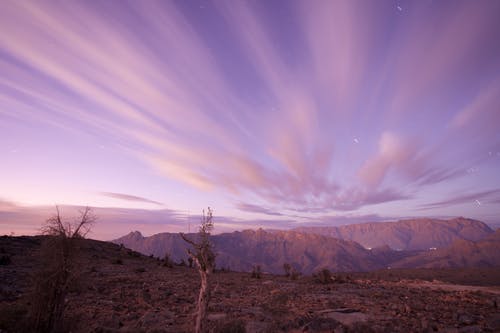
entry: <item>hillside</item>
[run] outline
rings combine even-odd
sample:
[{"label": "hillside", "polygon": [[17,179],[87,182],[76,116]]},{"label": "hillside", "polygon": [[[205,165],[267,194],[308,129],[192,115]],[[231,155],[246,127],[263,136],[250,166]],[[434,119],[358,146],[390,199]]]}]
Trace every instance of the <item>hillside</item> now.
[{"label": "hillside", "polygon": [[[254,333],[277,332],[425,332],[429,331],[494,332],[500,330],[500,318],[498,314],[499,290],[492,288],[436,284],[411,279],[394,281],[345,276],[343,283],[318,283],[313,277],[303,276],[296,280],[276,275],[263,275],[261,279],[251,278],[249,273],[219,272],[212,275],[214,289],[209,307],[208,324],[210,332],[241,332]],[[64,327],[73,333],[96,332],[192,332],[199,277],[196,270],[181,266],[165,267],[162,262],[111,243],[81,239],[77,258],[79,271],[65,300]],[[0,265],[0,330],[7,333],[32,332],[28,315],[29,303],[40,262],[40,245],[46,237],[0,237],[0,252],[3,259]],[[427,270],[430,279],[441,271]]]},{"label": "hillside", "polygon": [[297,231],[318,234],[340,239],[354,241],[367,248],[373,248],[387,245],[396,250],[426,250],[430,248],[443,248],[449,246],[455,241],[460,239],[474,241],[479,240],[494,232],[489,226],[482,222],[475,220],[460,217],[448,220],[444,220],[425,218],[403,220],[395,222],[383,222],[354,224],[335,227],[303,227],[294,229]]},{"label": "hillside", "polygon": [[393,264],[393,267],[408,268],[420,267],[423,268],[444,268],[467,267],[500,267],[500,236],[500,230],[497,230],[496,232],[483,239],[476,242],[465,240],[457,240],[451,246],[447,248],[424,252],[414,256],[403,259]]},{"label": "hillside", "polygon": [[[382,223],[370,223],[328,228],[309,228],[301,232],[305,228],[288,231],[277,231],[251,230],[213,235],[212,239],[217,253],[217,266],[239,271],[250,271],[254,265],[260,265],[263,270],[270,273],[282,273],[284,263],[289,263],[297,270],[305,274],[310,274],[322,268],[326,267],[333,271],[368,271],[389,267],[404,267],[409,268],[428,267],[461,267],[492,266],[500,264],[490,259],[498,240],[494,237],[495,233],[480,221],[459,218],[447,221],[424,219]],[[136,231],[113,241],[145,254],[163,258],[167,252],[174,261],[187,260],[186,250],[187,245],[178,234],[166,233],[156,234],[145,238],[140,232]],[[488,250],[478,251],[474,241],[491,239]],[[398,246],[411,249],[424,247],[425,251],[409,250],[393,250]],[[352,239],[364,241],[365,245],[361,245]],[[375,245],[371,250],[366,244]],[[446,250],[453,243],[454,249]],[[439,248],[435,251],[429,251],[429,248]],[[445,259],[451,256],[456,259],[452,260]],[[190,234],[191,239],[197,235]],[[427,228],[434,232],[426,232]]]},{"label": "hillside", "polygon": [[[297,270],[305,274],[310,274],[322,268],[327,267],[333,271],[367,271],[380,268],[384,268],[390,263],[413,254],[413,252],[401,251],[394,251],[389,248],[382,248],[371,251],[352,241],[347,241],[319,235],[292,231],[277,231],[269,232],[259,229],[215,235],[211,237],[218,255],[216,259],[217,266],[238,271],[250,271],[254,265],[260,265],[263,271],[271,273],[283,273],[283,263],[289,263]],[[121,244],[147,255],[151,254],[156,257],[163,258],[167,252],[174,261],[187,260],[186,251],[187,245],[178,234],[162,233],[146,237],[135,231],[112,242]]]}]

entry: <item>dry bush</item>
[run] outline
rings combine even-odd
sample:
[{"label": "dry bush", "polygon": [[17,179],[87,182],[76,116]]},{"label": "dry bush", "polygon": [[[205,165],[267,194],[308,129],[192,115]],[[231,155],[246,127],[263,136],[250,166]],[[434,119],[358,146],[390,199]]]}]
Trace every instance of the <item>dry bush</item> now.
[{"label": "dry bush", "polygon": [[169,253],[166,253],[164,258],[163,261],[163,265],[164,267],[173,268],[174,264],[173,260],[171,258]]},{"label": "dry bush", "polygon": [[285,275],[286,277],[290,277],[292,268],[290,264],[288,263],[284,263],[283,266],[284,272],[285,270]]},{"label": "dry bush", "polygon": [[251,274],[252,279],[253,278],[255,278],[260,279],[262,276],[261,270],[261,266],[259,265],[254,265]]},{"label": "dry bush", "polygon": [[211,295],[211,282],[210,277],[215,268],[215,261],[216,255],[210,240],[210,233],[213,228],[213,216],[212,211],[209,206],[206,215],[204,210],[203,212],[202,219],[198,234],[198,238],[196,242],[188,238],[182,233],[180,233],[181,237],[192,246],[192,250],[188,250],[188,255],[196,265],[200,274],[201,284],[197,304],[197,310],[195,324],[195,333],[205,332],[207,330],[206,326],[208,305]]},{"label": "dry bush", "polygon": [[290,276],[291,280],[297,280],[302,274],[302,273],[294,268],[292,268],[291,271]]},{"label": "dry bush", "polygon": [[31,306],[29,311],[33,332],[59,332],[64,331],[63,320],[67,293],[77,289],[78,278],[81,272],[81,267],[78,262],[79,248],[79,241],[87,235],[96,218],[88,207],[81,211],[79,219],[74,223],[64,222],[56,206],[56,214],[47,220],[41,231],[47,236],[42,243],[40,251],[40,260],[41,268],[33,275],[33,290],[30,300]]},{"label": "dry bush", "polygon": [[322,269],[318,272],[314,274],[313,275],[314,280],[319,283],[324,284],[332,283],[333,282],[333,278],[331,272],[327,268],[323,268],[325,269]]}]

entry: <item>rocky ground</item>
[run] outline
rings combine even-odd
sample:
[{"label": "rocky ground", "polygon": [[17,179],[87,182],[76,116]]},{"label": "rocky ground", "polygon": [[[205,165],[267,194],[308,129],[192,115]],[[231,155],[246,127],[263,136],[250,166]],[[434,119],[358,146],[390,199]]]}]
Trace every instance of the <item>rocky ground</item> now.
[{"label": "rocky ground", "polygon": [[[377,279],[345,274],[335,281],[324,284],[311,277],[301,277],[296,280],[281,276],[263,274],[260,278],[252,278],[249,273],[218,272],[213,275],[213,295],[209,310],[209,329],[214,332],[468,332],[500,332],[500,289],[496,287],[464,287],[436,281],[432,282],[409,279]],[[80,276],[66,299],[65,327],[72,332],[191,332],[199,279],[197,270],[179,266],[165,267],[163,261],[145,256],[111,243],[87,241],[82,244],[79,266]],[[32,280],[38,267],[37,254],[41,238],[0,237],[0,305],[0,332],[15,332],[25,323]]]}]

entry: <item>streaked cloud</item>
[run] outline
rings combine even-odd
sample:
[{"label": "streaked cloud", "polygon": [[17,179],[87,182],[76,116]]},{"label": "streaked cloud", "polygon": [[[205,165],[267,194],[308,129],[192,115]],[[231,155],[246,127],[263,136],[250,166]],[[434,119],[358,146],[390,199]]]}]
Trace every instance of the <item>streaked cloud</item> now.
[{"label": "streaked cloud", "polygon": [[283,214],[271,210],[267,208],[252,204],[244,203],[240,203],[235,206],[239,209],[243,211],[257,213],[268,215],[277,216],[282,216]]},{"label": "streaked cloud", "polygon": [[[56,198],[64,198],[67,191],[94,193],[103,188],[110,190],[97,195],[130,203],[163,205],[184,193],[213,193],[222,205],[236,212],[262,214],[282,220],[300,212],[306,219],[338,212],[387,215],[383,206],[412,205],[438,193],[452,193],[456,187],[469,187],[470,193],[482,193],[500,186],[500,179],[490,175],[498,167],[500,72],[500,31],[497,2],[408,2],[401,11],[390,1],[367,3],[347,1],[239,2],[223,1],[205,3],[202,11],[196,1],[64,2],[39,1],[7,1],[0,4],[0,148],[7,161],[0,168],[1,196],[15,201],[24,196],[21,190],[42,179],[51,184]],[[209,195],[201,194],[182,199],[183,209],[206,205]],[[87,148],[83,164],[72,160],[75,142]],[[136,191],[134,187],[168,183],[162,191]],[[482,172],[474,179],[465,171],[480,164]],[[22,168],[40,161],[47,161],[43,168]],[[154,193],[149,199],[125,193]],[[33,147],[37,154],[16,147]],[[97,153],[89,145],[106,148]],[[450,205],[429,205],[429,210]],[[16,149],[15,157],[4,153]],[[95,166],[92,175],[86,166]],[[34,178],[25,181],[26,172]],[[55,148],[55,143],[68,142]]]},{"label": "streaked cloud", "polygon": [[428,210],[430,209],[447,207],[466,203],[471,204],[481,204],[481,201],[486,199],[487,202],[492,203],[498,202],[500,199],[500,189],[491,190],[471,193],[461,194],[463,195],[454,196],[449,199],[430,203],[421,205],[420,210]]},{"label": "streaked cloud", "polygon": [[140,202],[149,203],[161,206],[165,205],[164,204],[159,202],[148,199],[141,197],[136,196],[127,194],[110,192],[99,192],[100,195],[106,196],[111,198],[120,199],[118,200],[133,201]]}]

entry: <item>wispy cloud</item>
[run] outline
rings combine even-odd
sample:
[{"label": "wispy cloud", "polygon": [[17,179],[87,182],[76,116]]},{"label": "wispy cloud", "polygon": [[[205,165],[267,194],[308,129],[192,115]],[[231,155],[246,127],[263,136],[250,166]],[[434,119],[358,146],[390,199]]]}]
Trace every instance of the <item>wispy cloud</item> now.
[{"label": "wispy cloud", "polygon": [[420,206],[419,210],[428,210],[430,209],[447,207],[455,205],[467,203],[475,205],[480,203],[484,198],[489,202],[494,202],[500,200],[497,195],[500,195],[500,189],[494,189],[496,190],[491,190],[472,193],[463,194],[458,196],[454,196],[450,199],[430,203],[426,204]]},{"label": "wispy cloud", "polygon": [[[469,162],[478,160],[479,148],[498,140],[499,123],[497,110],[500,82],[495,75],[500,68],[500,47],[492,42],[500,38],[497,15],[499,4],[413,2],[400,11],[390,2],[364,3],[344,1],[252,2],[211,2],[203,12],[191,2],[147,1],[125,3],[67,2],[62,4],[43,1],[3,1],[0,5],[0,119],[20,123],[31,122],[95,136],[165,177],[200,190],[225,192],[241,210],[279,216],[290,211],[317,213],[357,210],[367,206],[409,199],[439,183],[448,183],[463,176]],[[117,199],[162,205],[156,201],[127,194],[106,192],[100,194]],[[260,205],[242,204],[256,197]]]},{"label": "wispy cloud", "polygon": [[141,197],[127,194],[110,192],[99,192],[99,194],[104,196],[121,200],[149,203],[161,206],[164,206],[164,204],[159,202],[148,199]]},{"label": "wispy cloud", "polygon": [[252,204],[244,203],[237,203],[236,208],[242,211],[255,213],[259,213],[267,215],[277,216],[281,216],[284,214],[279,213],[267,208]]}]

